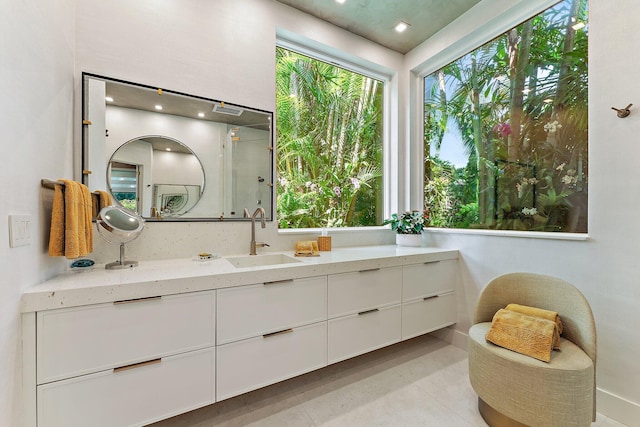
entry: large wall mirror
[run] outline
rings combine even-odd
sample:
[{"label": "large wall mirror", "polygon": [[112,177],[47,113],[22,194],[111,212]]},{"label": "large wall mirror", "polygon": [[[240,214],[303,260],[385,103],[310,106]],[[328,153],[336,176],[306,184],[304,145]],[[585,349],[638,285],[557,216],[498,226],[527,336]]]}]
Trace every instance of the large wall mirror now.
[{"label": "large wall mirror", "polygon": [[272,113],[238,105],[180,93],[165,89],[83,73],[83,181],[92,191],[108,189],[116,203],[135,211],[148,221],[206,221],[243,219],[245,209],[252,212],[259,207],[264,208],[269,220],[273,220],[273,152]]}]

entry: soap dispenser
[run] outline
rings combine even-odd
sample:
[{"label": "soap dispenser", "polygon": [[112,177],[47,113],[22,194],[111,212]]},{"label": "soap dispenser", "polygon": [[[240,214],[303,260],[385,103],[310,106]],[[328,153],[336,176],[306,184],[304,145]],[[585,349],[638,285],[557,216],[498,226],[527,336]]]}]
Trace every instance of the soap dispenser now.
[{"label": "soap dispenser", "polygon": [[320,251],[331,251],[331,236],[328,236],[327,229],[323,228],[320,237],[319,235],[317,239],[319,252]]}]

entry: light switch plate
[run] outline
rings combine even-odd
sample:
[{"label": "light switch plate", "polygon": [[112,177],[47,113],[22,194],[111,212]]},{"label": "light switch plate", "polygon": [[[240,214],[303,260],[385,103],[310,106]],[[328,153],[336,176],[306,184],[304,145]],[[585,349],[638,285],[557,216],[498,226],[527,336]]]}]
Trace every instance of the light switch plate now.
[{"label": "light switch plate", "polygon": [[19,246],[28,245],[31,243],[31,215],[23,215],[9,214],[9,243],[12,248]]}]

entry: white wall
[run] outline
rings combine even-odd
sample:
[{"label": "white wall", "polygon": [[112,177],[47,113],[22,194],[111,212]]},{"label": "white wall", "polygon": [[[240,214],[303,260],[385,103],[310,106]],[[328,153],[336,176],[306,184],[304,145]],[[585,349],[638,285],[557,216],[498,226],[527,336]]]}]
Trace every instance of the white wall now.
[{"label": "white wall", "polygon": [[[72,158],[73,47],[74,27],[73,0],[28,1],[0,0],[0,50],[2,58],[0,62],[0,127],[3,163],[0,169],[0,277],[0,426],[23,426],[21,419],[21,398],[20,295],[23,290],[61,271],[65,267],[62,260],[45,256],[48,237],[44,234],[49,228],[50,217],[43,200],[52,196],[52,191],[41,189],[40,178],[56,179],[73,176]],[[31,245],[13,248],[9,247],[7,218],[9,214],[31,214]]]},{"label": "white wall", "polygon": [[[637,81],[637,70],[640,66],[640,41],[633,35],[640,18],[640,4],[635,0],[619,0],[613,8],[609,2],[590,1],[589,102],[589,191],[589,239],[585,241],[554,240],[432,232],[427,238],[436,246],[459,249],[461,254],[462,282],[459,303],[461,317],[449,337],[456,342],[466,343],[466,336],[476,299],[486,282],[496,275],[514,271],[528,271],[559,276],[575,284],[591,303],[596,320],[598,335],[597,381],[599,411],[631,426],[640,426],[640,365],[637,361],[640,350],[640,283],[640,255],[639,232],[636,218],[640,208],[640,179],[637,162],[640,157],[640,108],[633,107],[631,116],[619,120],[611,107],[623,107],[631,103],[640,107],[640,85]],[[522,0],[517,3],[510,0],[485,0],[474,9],[473,14],[462,18],[406,56],[406,70],[416,75],[424,71],[433,71],[460,55],[460,46],[472,43],[477,33],[486,40],[495,35],[497,21],[517,20],[518,16],[554,2],[546,0]],[[414,142],[419,134],[418,117],[413,117],[409,124]]]},{"label": "white wall", "polygon": [[[392,85],[397,85],[395,73],[402,67],[403,56],[306,15],[272,0],[190,0],[174,1],[140,0],[133,2],[126,0],[82,0],[76,4],[76,87],[80,87],[81,72],[87,72],[155,86],[270,111],[275,111],[275,54],[276,28],[318,42],[317,48],[344,52],[390,75],[394,80]],[[194,223],[186,224],[148,223],[141,238],[128,245],[127,254],[133,259],[189,257],[198,252],[213,251],[223,254],[245,253],[249,251],[250,231],[249,223]],[[269,243],[272,250],[293,249],[294,241],[309,237],[298,235],[279,236],[275,222],[270,222],[265,230],[256,230],[257,239]],[[107,244],[100,239],[94,239],[94,258],[99,262],[107,262],[117,258],[118,248]],[[359,233],[357,241],[362,244],[393,242],[393,236],[386,231]],[[334,245],[353,244],[354,238],[335,236]],[[400,130],[396,123],[389,136],[397,141]],[[80,133],[76,134],[76,144],[80,144]],[[76,115],[79,121],[80,110],[76,105]],[[77,93],[76,102],[81,103]]]}]

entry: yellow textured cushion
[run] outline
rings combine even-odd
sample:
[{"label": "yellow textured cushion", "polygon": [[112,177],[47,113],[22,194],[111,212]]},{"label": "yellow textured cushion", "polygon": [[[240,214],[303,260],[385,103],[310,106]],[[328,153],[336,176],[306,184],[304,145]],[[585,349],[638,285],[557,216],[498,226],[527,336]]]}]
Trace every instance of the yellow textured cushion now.
[{"label": "yellow textured cushion", "polygon": [[492,321],[491,327],[486,335],[486,340],[500,346],[519,353],[527,355],[546,362],[551,361],[551,352],[553,348],[556,334],[556,326],[555,322],[549,320],[520,313],[504,309],[500,309],[495,315]]},{"label": "yellow textured cushion", "polygon": [[554,311],[512,303],[507,305],[505,309],[508,310],[513,311],[527,315],[546,319],[556,323],[556,329],[554,335],[553,349],[559,349],[560,337],[563,331],[563,327],[561,319],[558,313]]}]

